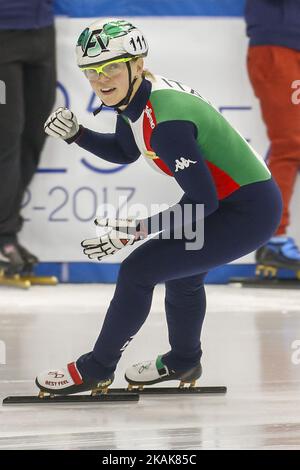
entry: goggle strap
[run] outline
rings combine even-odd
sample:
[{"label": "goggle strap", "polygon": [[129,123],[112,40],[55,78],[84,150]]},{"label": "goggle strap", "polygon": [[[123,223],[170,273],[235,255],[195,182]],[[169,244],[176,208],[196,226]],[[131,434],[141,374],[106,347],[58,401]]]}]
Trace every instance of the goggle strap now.
[{"label": "goggle strap", "polygon": [[95,116],[100,113],[103,107],[103,103],[101,103],[100,107],[99,107],[95,110],[93,111],[93,115]]}]

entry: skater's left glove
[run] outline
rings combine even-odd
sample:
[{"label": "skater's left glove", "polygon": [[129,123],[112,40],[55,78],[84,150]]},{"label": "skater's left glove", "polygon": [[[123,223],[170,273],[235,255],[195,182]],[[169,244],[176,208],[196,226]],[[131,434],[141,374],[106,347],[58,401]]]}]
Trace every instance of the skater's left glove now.
[{"label": "skater's left glove", "polygon": [[121,249],[128,245],[131,245],[140,240],[145,239],[148,235],[141,221],[134,219],[121,219],[101,218],[97,218],[94,222],[97,226],[105,228],[112,228],[109,232],[97,238],[84,240],[81,244],[84,249],[83,252],[91,259],[97,259],[100,261],[106,256],[113,255]]}]

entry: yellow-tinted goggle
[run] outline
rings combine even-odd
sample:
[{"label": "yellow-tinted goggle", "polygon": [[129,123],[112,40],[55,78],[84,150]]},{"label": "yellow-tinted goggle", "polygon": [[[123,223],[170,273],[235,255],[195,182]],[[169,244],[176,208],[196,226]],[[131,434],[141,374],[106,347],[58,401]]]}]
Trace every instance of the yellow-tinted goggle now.
[{"label": "yellow-tinted goggle", "polygon": [[109,78],[115,77],[121,73],[124,69],[124,63],[128,62],[136,58],[134,57],[127,58],[122,58],[113,60],[105,63],[105,64],[97,66],[87,67],[81,68],[85,75],[88,80],[97,80],[101,74]]}]

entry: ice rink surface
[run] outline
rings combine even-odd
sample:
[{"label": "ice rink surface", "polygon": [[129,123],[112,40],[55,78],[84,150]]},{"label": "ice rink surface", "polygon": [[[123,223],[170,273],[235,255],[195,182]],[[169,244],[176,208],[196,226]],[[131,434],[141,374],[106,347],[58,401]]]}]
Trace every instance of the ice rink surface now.
[{"label": "ice rink surface", "polygon": [[[186,450],[201,449],[300,449],[300,353],[300,290],[240,289],[235,287],[208,285],[207,290],[207,312],[203,334],[203,375],[196,385],[227,385],[227,395],[185,396],[141,396],[139,403],[11,406],[0,406],[0,449],[99,449],[103,450],[150,449]],[[37,373],[49,368],[59,368],[91,349],[96,339],[114,290],[115,285],[100,284],[96,285],[60,285],[56,287],[33,287],[28,291],[0,287],[0,363],[6,359],[6,364],[0,364],[0,399],[10,395],[37,394],[34,379]],[[158,285],[155,290],[151,312],[146,323],[124,353],[118,367],[114,387],[125,387],[124,372],[127,366],[140,361],[153,358],[169,349],[164,311],[164,285]]]}]

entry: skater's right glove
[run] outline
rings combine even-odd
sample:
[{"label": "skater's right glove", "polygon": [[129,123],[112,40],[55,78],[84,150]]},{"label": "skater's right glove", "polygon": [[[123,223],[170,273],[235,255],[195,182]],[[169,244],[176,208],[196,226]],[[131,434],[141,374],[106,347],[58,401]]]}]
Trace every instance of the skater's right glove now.
[{"label": "skater's right glove", "polygon": [[70,144],[76,140],[79,135],[81,130],[76,117],[70,110],[66,108],[60,107],[54,112],[49,116],[44,125],[44,129],[47,134],[53,137],[60,138]]},{"label": "skater's right glove", "polygon": [[81,244],[84,249],[83,252],[91,259],[97,259],[100,261],[105,257],[114,254],[121,249],[128,245],[131,245],[138,241],[146,238],[147,234],[144,227],[142,226],[142,222],[134,219],[120,219],[98,218],[94,221],[97,226],[105,228],[112,228],[109,232],[97,238],[84,240]]}]

